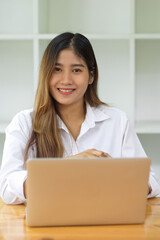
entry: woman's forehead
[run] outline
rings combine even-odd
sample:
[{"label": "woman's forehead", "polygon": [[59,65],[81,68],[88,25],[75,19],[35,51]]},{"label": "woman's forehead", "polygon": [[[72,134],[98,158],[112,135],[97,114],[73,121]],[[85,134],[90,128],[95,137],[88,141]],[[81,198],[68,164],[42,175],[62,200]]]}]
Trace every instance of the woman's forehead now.
[{"label": "woman's forehead", "polygon": [[86,65],[86,63],[82,57],[78,56],[74,50],[70,49],[63,49],[65,50],[61,50],[58,55],[56,61],[56,65],[57,63],[62,65],[69,64],[69,65],[78,64]]}]

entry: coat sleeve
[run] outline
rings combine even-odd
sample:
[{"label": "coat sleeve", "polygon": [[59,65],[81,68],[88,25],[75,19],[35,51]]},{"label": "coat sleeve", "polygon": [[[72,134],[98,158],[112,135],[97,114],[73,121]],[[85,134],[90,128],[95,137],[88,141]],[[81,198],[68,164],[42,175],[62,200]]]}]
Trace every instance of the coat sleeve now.
[{"label": "coat sleeve", "polygon": [[[146,157],[146,153],[145,153],[141,144],[135,132],[135,131],[127,119],[125,123],[125,128],[123,137],[122,150],[122,157]],[[147,198],[149,198],[157,196],[160,194],[160,183],[158,178],[152,168],[150,169],[149,182],[149,186],[151,191]]]},{"label": "coat sleeve", "polygon": [[25,168],[24,160],[24,156],[27,142],[29,138],[31,125],[31,120],[29,121],[29,125],[24,114],[25,113],[19,113],[19,114],[15,116],[9,126],[7,127],[6,132],[6,138],[5,140],[3,153],[2,162],[0,173],[0,193],[1,197],[5,203],[10,204],[20,204],[25,202],[26,200],[24,196],[23,189],[23,184],[27,177],[27,172]]}]

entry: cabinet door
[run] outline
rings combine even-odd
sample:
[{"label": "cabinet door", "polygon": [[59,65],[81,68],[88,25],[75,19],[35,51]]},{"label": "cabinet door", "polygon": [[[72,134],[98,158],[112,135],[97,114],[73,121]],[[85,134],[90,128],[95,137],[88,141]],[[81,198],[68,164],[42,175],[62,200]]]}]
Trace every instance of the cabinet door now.
[{"label": "cabinet door", "polygon": [[14,40],[2,41],[1,39],[0,44],[0,87],[0,110],[1,108],[0,115],[0,123],[5,122],[9,122],[16,113],[21,110],[32,107],[34,95],[33,90],[33,42],[29,40],[19,41]]},{"label": "cabinet door", "polygon": [[158,0],[136,0],[135,3],[135,32],[138,33],[160,33],[160,1]]},{"label": "cabinet door", "polygon": [[0,34],[29,34],[33,32],[33,0],[1,0],[0,3]]},{"label": "cabinet door", "polygon": [[111,34],[130,33],[130,1],[126,0],[97,0],[58,0],[39,0],[39,33],[59,33],[69,31],[74,32],[78,32],[88,34]]},{"label": "cabinet door", "polygon": [[151,122],[157,122],[157,120],[160,124],[160,113],[159,109],[160,97],[160,40],[156,40],[156,39],[149,40],[145,39],[146,40],[137,40],[136,43],[136,80],[135,84],[136,88],[136,122],[147,121],[148,123]]},{"label": "cabinet door", "polygon": [[94,49],[98,64],[99,68],[99,93],[100,99],[105,102],[112,106],[117,107],[125,111],[130,119],[132,118],[132,114],[133,110],[132,108],[133,104],[132,93],[133,89],[132,88],[132,84],[130,80],[129,65],[129,58],[130,60],[129,51],[129,40],[122,40],[116,39],[118,40],[91,40]]}]

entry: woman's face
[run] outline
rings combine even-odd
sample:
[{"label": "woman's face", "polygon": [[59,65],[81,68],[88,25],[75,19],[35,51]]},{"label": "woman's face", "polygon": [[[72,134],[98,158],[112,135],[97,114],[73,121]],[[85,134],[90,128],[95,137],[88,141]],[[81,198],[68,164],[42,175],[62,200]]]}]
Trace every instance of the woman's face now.
[{"label": "woman's face", "polygon": [[93,81],[93,77],[90,77],[89,74],[88,68],[84,60],[76,55],[73,50],[67,49],[60,51],[55,66],[49,85],[50,92],[52,96],[56,101],[58,105],[71,105],[76,104],[83,103],[83,99],[89,83],[90,85]]}]

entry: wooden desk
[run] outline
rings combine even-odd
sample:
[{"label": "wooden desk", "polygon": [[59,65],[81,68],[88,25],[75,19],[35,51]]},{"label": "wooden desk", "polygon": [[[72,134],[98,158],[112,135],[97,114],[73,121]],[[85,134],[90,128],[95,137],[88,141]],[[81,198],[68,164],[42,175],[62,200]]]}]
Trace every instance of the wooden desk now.
[{"label": "wooden desk", "polygon": [[83,239],[88,240],[88,239],[97,240],[114,240],[118,239],[127,240],[160,240],[160,198],[154,198],[147,201],[146,217],[145,224],[137,225],[125,225],[87,226],[65,227],[31,228],[26,226],[25,219],[25,206],[23,205],[13,206],[4,204],[0,198],[0,239],[9,240],[14,240],[18,239],[21,240],[25,239],[36,240],[70,240],[79,240]]}]

